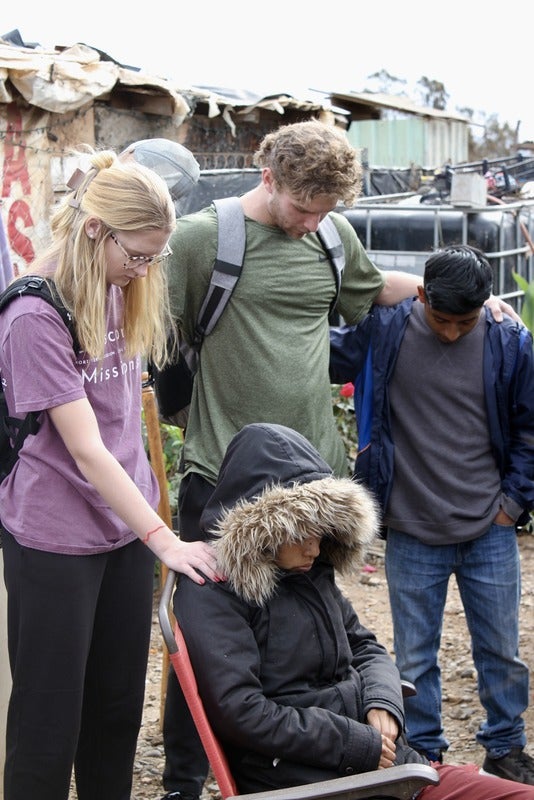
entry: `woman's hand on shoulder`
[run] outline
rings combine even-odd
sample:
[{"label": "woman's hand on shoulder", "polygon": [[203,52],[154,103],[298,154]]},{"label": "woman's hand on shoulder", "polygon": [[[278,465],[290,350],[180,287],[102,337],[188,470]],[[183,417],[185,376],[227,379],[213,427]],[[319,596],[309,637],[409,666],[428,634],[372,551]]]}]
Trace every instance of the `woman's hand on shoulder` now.
[{"label": "woman's hand on shoulder", "polygon": [[188,576],[197,584],[205,583],[204,577],[217,582],[225,579],[218,571],[215,553],[213,546],[205,542],[183,542],[176,535],[174,545],[166,547],[159,557],[162,562],[171,570]]}]

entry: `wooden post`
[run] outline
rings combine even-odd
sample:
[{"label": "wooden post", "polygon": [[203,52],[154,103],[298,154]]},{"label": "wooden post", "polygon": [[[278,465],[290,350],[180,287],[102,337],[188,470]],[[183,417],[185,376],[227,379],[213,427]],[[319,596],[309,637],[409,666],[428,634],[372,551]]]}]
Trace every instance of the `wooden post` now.
[{"label": "wooden post", "polygon": [[[144,372],[142,378],[142,402],[148,439],[148,447],[151,464],[158,481],[160,492],[160,500],[158,508],[158,513],[165,523],[172,529],[172,519],[171,515],[166,474],[164,461],[159,419],[153,386],[148,382],[148,374]],[[162,728],[169,664],[169,656],[166,646],[163,651],[160,702],[160,727]],[[163,587],[169,569],[160,561],[160,586]]]}]

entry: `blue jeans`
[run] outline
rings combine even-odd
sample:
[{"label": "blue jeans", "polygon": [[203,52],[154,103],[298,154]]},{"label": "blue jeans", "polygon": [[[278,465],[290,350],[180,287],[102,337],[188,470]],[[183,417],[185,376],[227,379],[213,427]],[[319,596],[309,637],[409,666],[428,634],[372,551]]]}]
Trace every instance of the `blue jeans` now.
[{"label": "blue jeans", "polygon": [[518,658],[520,585],[520,565],[516,534],[514,527],[492,524],[486,533],[478,539],[458,544],[430,546],[403,532],[388,528],[385,565],[393,621],[395,658],[401,677],[416,684],[417,696],[405,700],[408,739],[412,747],[436,752],[449,747],[442,725],[441,676],[438,658],[449,577],[455,574],[471,639],[473,660],[478,674],[478,693],[487,717],[475,736],[493,758],[505,755],[513,745],[523,747],[526,743],[522,714],[528,705],[529,678],[528,667]]}]

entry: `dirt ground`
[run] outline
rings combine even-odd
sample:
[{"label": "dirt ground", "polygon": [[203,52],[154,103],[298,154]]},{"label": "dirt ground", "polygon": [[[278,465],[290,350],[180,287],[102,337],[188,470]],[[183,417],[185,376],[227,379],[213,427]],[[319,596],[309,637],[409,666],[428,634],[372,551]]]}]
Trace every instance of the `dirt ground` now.
[{"label": "dirt ground", "polygon": [[[476,689],[476,675],[470,653],[470,644],[463,612],[456,585],[451,582],[446,608],[441,650],[445,731],[452,744],[445,759],[451,763],[483,762],[484,751],[475,741],[474,735],[483,716]],[[156,615],[159,597],[156,591],[154,622],[146,696],[144,719],[138,746],[132,800],[159,800],[163,793],[161,778],[163,766],[163,751],[160,721],[161,681],[163,658],[162,642]],[[392,651],[392,630],[384,568],[382,543],[378,543],[369,556],[368,564],[360,574],[340,583],[345,593],[353,602],[362,621],[377,634],[379,639]],[[520,628],[521,632],[520,655],[534,674],[534,534],[528,533],[519,537],[523,577]],[[534,703],[531,703],[525,715],[529,753],[534,756]],[[217,800],[219,796],[215,782],[210,778],[206,784],[203,795],[204,800]],[[74,791],[70,800],[76,800]]]}]

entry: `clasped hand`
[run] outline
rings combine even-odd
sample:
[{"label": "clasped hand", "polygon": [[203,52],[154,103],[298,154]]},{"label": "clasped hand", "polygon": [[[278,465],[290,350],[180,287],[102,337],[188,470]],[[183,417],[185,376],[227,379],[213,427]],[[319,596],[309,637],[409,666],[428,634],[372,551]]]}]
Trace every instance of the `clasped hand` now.
[{"label": "clasped hand", "polygon": [[371,709],[367,715],[367,722],[378,731],[380,732],[382,745],[381,754],[378,766],[379,770],[393,766],[396,755],[396,747],[395,742],[399,734],[399,728],[397,720],[387,711],[383,709]]}]

